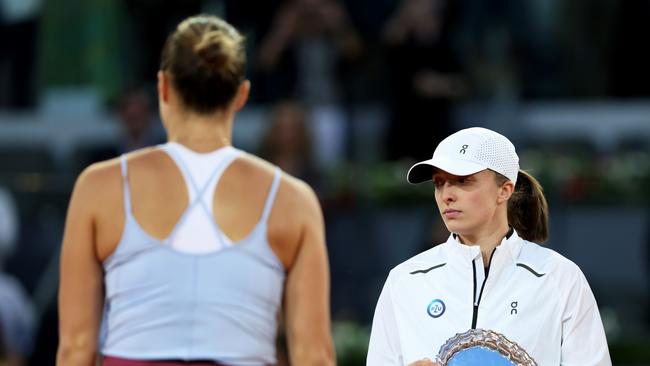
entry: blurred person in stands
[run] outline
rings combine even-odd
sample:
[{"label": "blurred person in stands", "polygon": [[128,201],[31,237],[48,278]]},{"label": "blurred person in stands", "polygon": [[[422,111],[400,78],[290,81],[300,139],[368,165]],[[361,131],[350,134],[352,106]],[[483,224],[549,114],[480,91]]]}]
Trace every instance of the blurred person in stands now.
[{"label": "blurred person in stands", "polygon": [[305,107],[296,101],[286,100],[277,104],[273,109],[271,123],[262,140],[262,145],[260,151],[261,156],[279,167],[286,172],[305,181],[318,192],[320,187],[320,175],[314,157],[314,148],[312,142],[312,135],[307,122],[308,113]]},{"label": "blurred person in stands", "polygon": [[15,204],[10,193],[0,186],[0,351],[0,365],[3,360],[7,366],[24,366],[32,350],[34,333],[34,315],[32,303],[21,284],[12,276],[4,272],[3,268],[15,245],[18,228],[18,215]]},{"label": "blurred person in stands", "polygon": [[341,67],[358,59],[364,49],[361,38],[351,22],[344,6],[339,0],[286,0],[277,11],[269,30],[261,41],[256,66],[261,75],[260,81],[265,84],[261,93],[271,100],[288,96],[297,95],[309,105],[331,105],[341,102],[341,85],[340,81]]},{"label": "blurred person in stands", "polygon": [[532,175],[521,170],[515,147],[506,137],[488,129],[475,127],[458,131],[444,139],[435,150],[432,158],[413,165],[406,176],[411,184],[433,181],[435,199],[442,219],[450,235],[447,241],[409,259],[391,270],[376,306],[368,352],[367,365],[438,365],[432,361],[445,342],[457,334],[477,329],[497,332],[526,351],[540,365],[571,365],[610,366],[611,362],[606,338],[596,301],[584,275],[577,265],[556,252],[540,245],[548,238],[548,207],[540,184]]},{"label": "blurred person in stands", "polygon": [[455,58],[450,43],[450,18],[453,13],[453,6],[444,0],[402,0],[384,27],[383,42],[386,47],[392,108],[389,129],[387,136],[388,158],[393,159],[407,158],[418,159],[430,153],[430,146],[435,145],[451,132],[451,118],[450,111],[453,101],[466,93],[465,82],[461,74],[459,61]]},{"label": "blurred person in stands", "polygon": [[8,364],[8,357],[5,344],[4,336],[0,332],[0,366],[7,366]]},{"label": "blurred person in stands", "polygon": [[146,147],[156,145],[164,142],[164,132],[155,118],[153,103],[149,94],[144,87],[138,87],[127,90],[120,98],[117,108],[117,114],[120,131],[119,139],[115,143],[111,143],[107,145],[93,146],[84,153],[81,158],[80,165],[85,167],[92,163],[113,158],[122,154]]},{"label": "blurred person in stands", "polygon": [[158,81],[159,108],[169,142],[160,146],[138,150],[88,167],[77,180],[69,207],[62,249],[59,301],[60,337],[57,366],[91,366],[101,353],[103,366],[170,365],[276,365],[276,338],[280,314],[286,329],[290,361],[295,365],[331,365],[335,358],[330,332],[329,303],[329,274],[321,209],[313,191],[306,184],[265,161],[231,146],[233,116],[245,105],[251,84],[245,79],[244,39],[239,31],[218,17],[203,15],[186,18],[168,38],[163,49]]},{"label": "blurred person in stands", "polygon": [[0,108],[5,108],[21,110],[35,107],[36,101],[36,63],[38,59],[36,55],[38,40],[40,15],[44,0],[0,0],[0,54]]},{"label": "blurred person in stands", "polygon": [[164,135],[160,129],[158,124],[154,117],[154,105],[149,94],[144,88],[136,88],[127,91],[121,99],[119,105],[119,119],[122,129],[122,139],[118,148],[118,155],[160,143],[164,141]]},{"label": "blurred person in stands", "polygon": [[86,147],[81,150],[78,156],[77,166],[79,170],[93,163],[113,158],[122,154],[150,146],[153,146],[164,142],[164,131],[156,119],[154,112],[154,105],[149,94],[145,88],[141,87],[137,87],[127,90],[121,97],[117,106],[117,116],[120,132],[119,139],[111,143]]},{"label": "blurred person in stands", "polygon": [[345,112],[345,103],[349,102],[351,79],[363,52],[364,45],[360,36],[353,24],[342,1],[338,0],[285,0],[276,12],[269,30],[261,40],[259,51],[256,57],[256,69],[255,78],[257,85],[255,96],[259,101],[272,102],[288,97],[297,97],[311,109],[311,124],[317,138],[314,142],[317,163],[321,166],[332,166],[344,161],[348,152],[350,118]]}]

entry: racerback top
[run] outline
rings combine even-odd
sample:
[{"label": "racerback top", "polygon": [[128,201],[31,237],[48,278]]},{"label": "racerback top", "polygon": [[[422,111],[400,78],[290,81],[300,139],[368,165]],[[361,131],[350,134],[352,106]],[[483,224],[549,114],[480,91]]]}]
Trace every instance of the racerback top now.
[{"label": "racerback top", "polygon": [[285,277],[284,267],[269,245],[267,238],[267,223],[280,181],[281,173],[277,167],[259,222],[243,240],[232,243],[218,226],[212,212],[212,198],[221,174],[242,152],[232,147],[226,147],[207,154],[196,153],[177,143],[168,143],[160,147],[168,153],[181,171],[188,187],[189,204],[169,236],[162,240],[153,237],[143,230],[132,214],[126,157],[122,155],[121,162],[124,189],[125,225],[121,239],[114,252],[103,263],[105,274],[105,308],[102,329],[102,351],[103,355],[139,360],[211,360],[234,365],[263,365],[276,363],[276,333]]}]

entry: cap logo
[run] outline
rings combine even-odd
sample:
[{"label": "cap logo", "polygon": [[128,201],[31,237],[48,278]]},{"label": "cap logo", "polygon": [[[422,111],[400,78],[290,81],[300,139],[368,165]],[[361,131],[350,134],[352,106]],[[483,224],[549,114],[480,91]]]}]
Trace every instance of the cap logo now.
[{"label": "cap logo", "polygon": [[468,145],[464,144],[466,145],[462,145],[462,147],[460,151],[458,152],[464,154],[466,153],[466,151],[467,147],[468,149]]}]

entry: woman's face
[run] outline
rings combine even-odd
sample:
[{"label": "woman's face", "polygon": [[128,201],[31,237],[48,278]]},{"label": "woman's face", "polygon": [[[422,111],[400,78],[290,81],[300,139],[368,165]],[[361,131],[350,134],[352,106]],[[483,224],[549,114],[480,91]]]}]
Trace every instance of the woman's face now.
[{"label": "woman's face", "polygon": [[501,212],[499,207],[504,205],[509,197],[508,192],[504,192],[504,188],[497,185],[495,179],[495,173],[489,170],[485,170],[468,176],[457,176],[436,169],[433,176],[436,202],[444,223],[449,231],[466,237],[478,237],[490,234],[508,222],[505,207],[501,208],[505,211]]}]

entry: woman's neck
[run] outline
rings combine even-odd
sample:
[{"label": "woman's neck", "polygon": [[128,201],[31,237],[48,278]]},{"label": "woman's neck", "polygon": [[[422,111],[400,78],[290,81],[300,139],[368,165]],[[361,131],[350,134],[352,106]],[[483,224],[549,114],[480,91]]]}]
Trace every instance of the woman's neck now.
[{"label": "woman's neck", "polygon": [[486,266],[489,264],[490,258],[495,248],[500,245],[503,239],[508,233],[510,229],[507,223],[497,226],[496,228],[489,230],[484,233],[470,234],[459,234],[459,240],[466,245],[479,245],[480,247],[484,265]]},{"label": "woman's neck", "polygon": [[214,114],[205,115],[189,114],[179,115],[167,123],[167,127],[168,141],[179,143],[196,152],[209,152],[232,144],[232,127],[233,115],[227,115],[224,113],[218,112]]}]

